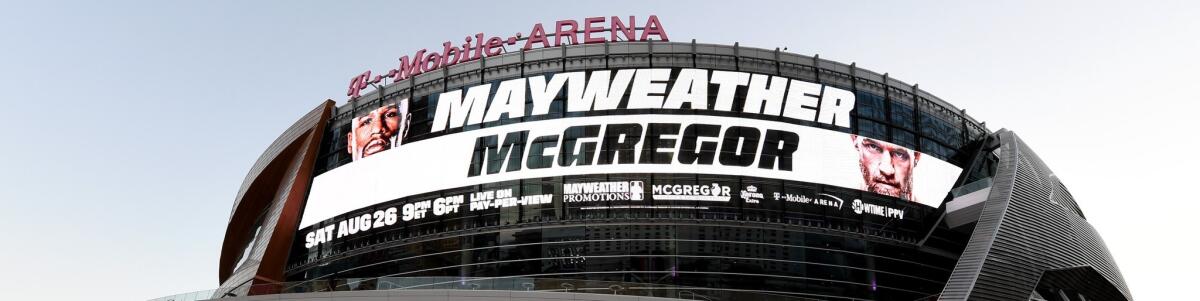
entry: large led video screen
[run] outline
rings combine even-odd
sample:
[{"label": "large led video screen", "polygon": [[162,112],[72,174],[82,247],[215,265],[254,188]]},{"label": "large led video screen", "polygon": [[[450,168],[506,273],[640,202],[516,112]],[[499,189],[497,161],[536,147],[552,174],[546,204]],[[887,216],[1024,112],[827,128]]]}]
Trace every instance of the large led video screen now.
[{"label": "large led video screen", "polygon": [[[459,187],[525,179],[607,174],[705,174],[754,177],[828,185],[865,191],[934,207],[938,206],[961,173],[961,167],[883,140],[833,130],[850,126],[855,94],[839,88],[775,76],[741,72],[694,69],[626,69],[541,75],[496,82],[440,93],[429,107],[432,122],[419,131],[436,136],[410,142],[413,116],[407,98],[360,111],[350,123],[344,150],[354,161],[315,177],[301,221],[301,229],[353,210],[406,197]],[[727,201],[735,194],[756,192],[702,184],[665,187],[636,181],[564,186],[561,194],[495,198],[507,202],[538,203],[578,201],[601,197],[594,191],[617,192],[624,199]],[[467,210],[477,202],[460,200],[442,204],[441,210]],[[785,201],[777,196],[760,198],[764,201]]]}]

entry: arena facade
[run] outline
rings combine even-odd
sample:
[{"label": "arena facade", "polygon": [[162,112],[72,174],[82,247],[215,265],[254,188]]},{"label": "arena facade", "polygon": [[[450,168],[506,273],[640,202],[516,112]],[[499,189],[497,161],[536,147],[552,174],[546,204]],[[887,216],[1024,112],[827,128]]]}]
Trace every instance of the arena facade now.
[{"label": "arena facade", "polygon": [[1114,261],[1070,193],[1041,159],[1011,130],[992,131],[960,109],[916,86],[857,66],[771,49],[670,40],[667,27],[656,15],[558,20],[506,38],[479,34],[400,57],[397,68],[351,76],[346,102],[322,101],[279,136],[255,162],[234,199],[219,263],[220,288],[194,299],[256,300],[284,295],[298,299],[444,300],[627,299],[782,300],[1131,300],[1131,296]]}]

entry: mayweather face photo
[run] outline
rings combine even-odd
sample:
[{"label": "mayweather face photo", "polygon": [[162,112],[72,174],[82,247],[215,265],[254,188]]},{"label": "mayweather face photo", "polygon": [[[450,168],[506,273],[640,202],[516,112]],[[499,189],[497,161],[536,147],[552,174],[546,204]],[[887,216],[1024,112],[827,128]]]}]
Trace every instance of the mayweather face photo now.
[{"label": "mayweather face photo", "polygon": [[355,161],[390,149],[400,144],[407,132],[410,115],[408,111],[407,98],[396,103],[389,103],[354,118],[351,123],[351,129],[347,136],[347,150]]}]

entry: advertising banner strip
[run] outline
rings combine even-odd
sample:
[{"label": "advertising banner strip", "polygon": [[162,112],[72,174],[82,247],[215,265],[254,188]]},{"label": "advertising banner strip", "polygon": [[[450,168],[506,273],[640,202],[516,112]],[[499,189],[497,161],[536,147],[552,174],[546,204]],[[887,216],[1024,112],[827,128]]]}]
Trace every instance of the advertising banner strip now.
[{"label": "advertising banner strip", "polygon": [[[301,222],[301,229],[352,210],[404,197],[458,187],[520,179],[592,174],[624,173],[647,174],[656,173],[717,174],[780,179],[830,185],[874,192],[937,207],[961,172],[958,166],[886,142],[835,131],[781,122],[730,117],[646,114],[639,115],[599,116],[524,122],[431,138],[379,153],[329,171],[315,178]],[[690,192],[685,189],[654,191],[657,197]],[[713,194],[713,202],[728,199],[728,193]]]},{"label": "advertising banner strip", "polygon": [[[809,214],[818,214],[844,217],[859,216],[865,219],[888,219],[887,223],[906,220],[906,216],[919,218],[934,209],[916,203],[904,204],[905,200],[859,199],[859,193],[841,194],[819,193],[802,188],[761,190],[754,184],[744,183],[735,200],[730,194],[737,187],[723,184],[741,182],[742,177],[709,175],[714,181],[708,184],[647,184],[644,180],[588,182],[593,176],[563,176],[561,184],[564,191],[556,197],[553,191],[538,189],[522,192],[521,185],[511,181],[506,184],[493,183],[494,189],[470,191],[459,189],[452,193],[412,198],[406,198],[371,206],[373,210],[344,215],[317,223],[304,231],[304,248],[310,248],[372,233],[439,220],[456,224],[489,219],[487,216],[505,215],[509,222],[525,222],[529,217],[554,219],[557,214],[566,219],[580,218],[587,219],[605,216],[629,216],[612,211],[636,210],[651,213],[643,216],[658,216],[669,210],[668,215],[684,218],[693,218],[771,216],[781,213],[792,219]],[[650,175],[634,175],[626,174],[615,177],[648,179]],[[519,207],[528,209],[499,213],[503,208],[513,209]],[[547,209],[555,211],[555,215],[544,215]],[[671,174],[663,182],[673,182]],[[779,179],[776,183],[793,183]],[[649,185],[651,199],[646,198]],[[594,211],[595,215],[583,212]]]}]

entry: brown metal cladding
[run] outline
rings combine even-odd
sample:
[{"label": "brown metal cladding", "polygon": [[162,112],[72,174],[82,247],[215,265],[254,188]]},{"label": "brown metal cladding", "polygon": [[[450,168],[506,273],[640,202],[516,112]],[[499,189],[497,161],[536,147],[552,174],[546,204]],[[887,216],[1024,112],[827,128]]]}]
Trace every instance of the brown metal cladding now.
[{"label": "brown metal cladding", "polygon": [[271,237],[264,255],[261,260],[255,280],[255,284],[262,282],[282,282],[289,249],[294,238],[306,195],[311,184],[313,167],[317,157],[325,126],[333,108],[332,102],[326,102],[326,108],[306,140],[302,152],[298,154],[300,162],[300,166],[289,181],[293,183],[284,203],[283,208],[274,227],[274,233]]},{"label": "brown metal cladding", "polygon": [[[282,274],[282,265],[286,262],[287,252],[294,234],[298,216],[303,203],[303,198],[311,181],[311,170],[325,125],[334,108],[334,102],[327,99],[292,125],[269,146],[251,168],[238,193],[230,217],[222,247],[218,275],[223,288],[231,284],[226,282],[234,275],[239,253],[242,252],[259,216],[265,214],[262,225],[266,231],[260,236],[266,239],[266,248],[261,257],[254,259],[263,262],[255,268],[254,278],[264,277],[277,280]],[[281,193],[284,197],[281,210],[265,211],[273,207]]]}]

